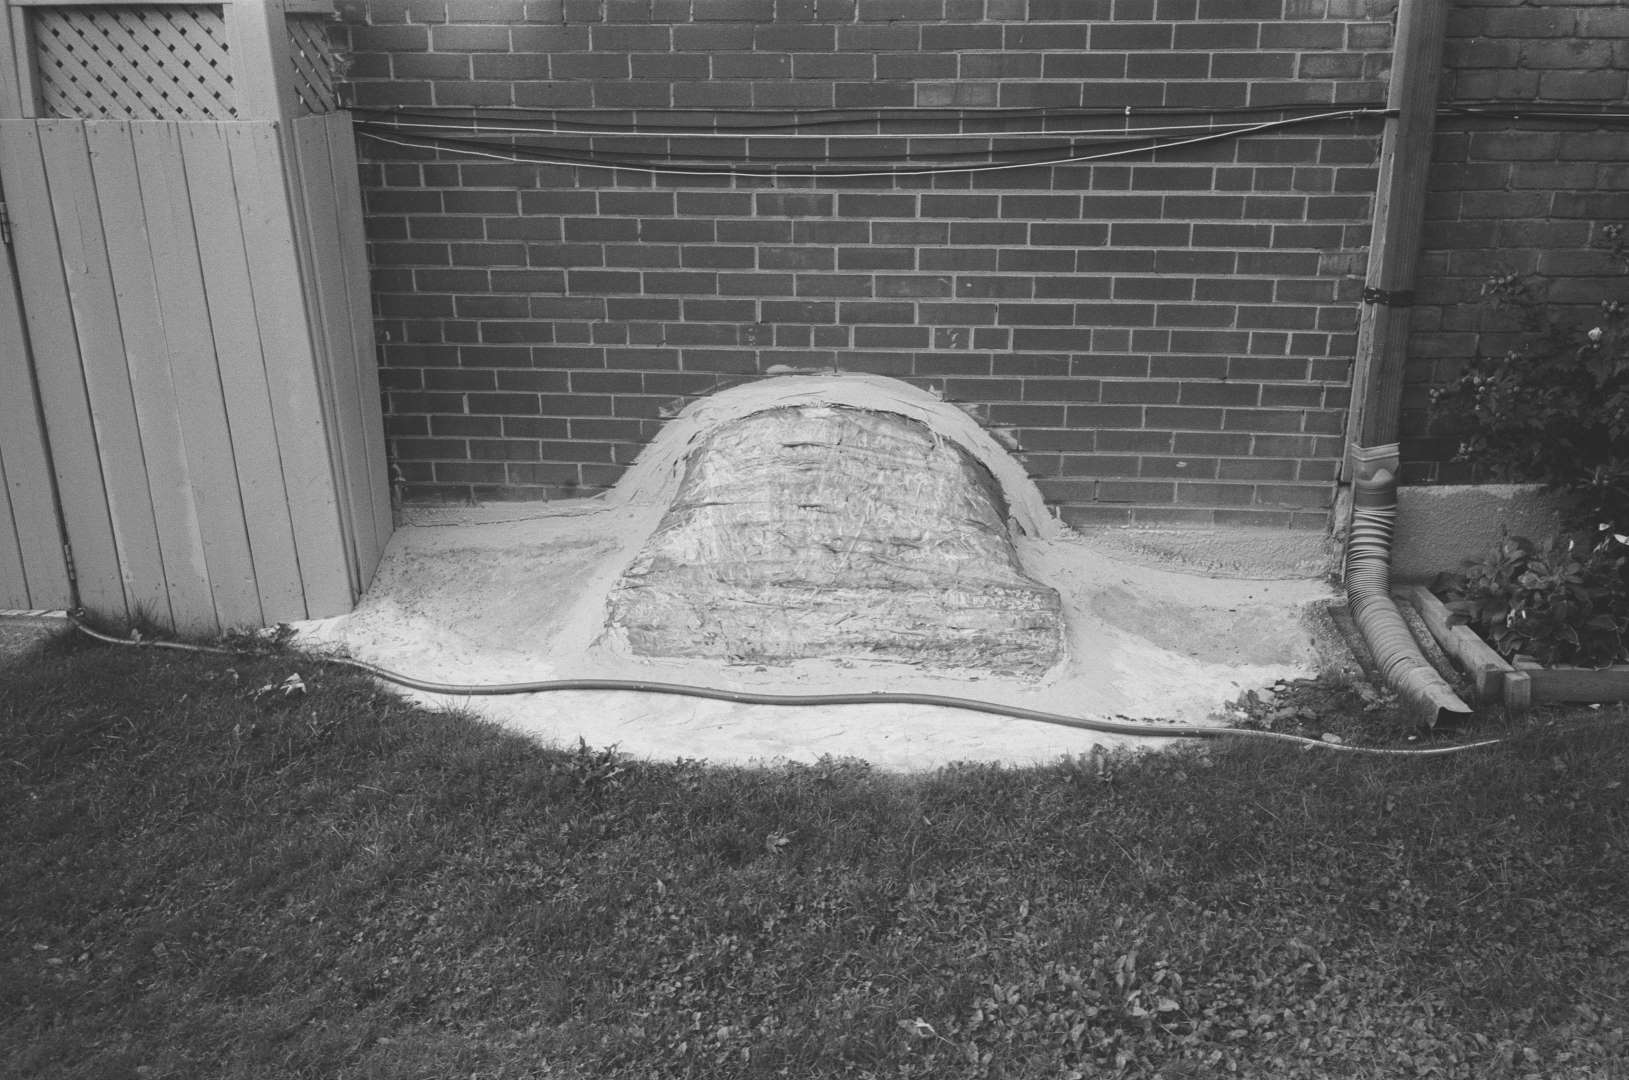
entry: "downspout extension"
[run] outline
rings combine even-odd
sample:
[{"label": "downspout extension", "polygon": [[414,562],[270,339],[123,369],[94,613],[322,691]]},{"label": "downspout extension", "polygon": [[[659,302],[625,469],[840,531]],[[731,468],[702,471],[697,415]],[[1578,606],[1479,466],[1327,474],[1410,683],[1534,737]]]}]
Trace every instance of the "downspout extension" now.
[{"label": "downspout extension", "polygon": [[1371,476],[1358,478],[1353,482],[1352,515],[1347,543],[1344,579],[1350,613],[1387,686],[1419,709],[1431,724],[1471,715],[1472,711],[1453,691],[1423,655],[1413,635],[1394,602],[1390,590],[1390,552],[1397,511],[1397,485],[1394,473],[1382,467]]}]

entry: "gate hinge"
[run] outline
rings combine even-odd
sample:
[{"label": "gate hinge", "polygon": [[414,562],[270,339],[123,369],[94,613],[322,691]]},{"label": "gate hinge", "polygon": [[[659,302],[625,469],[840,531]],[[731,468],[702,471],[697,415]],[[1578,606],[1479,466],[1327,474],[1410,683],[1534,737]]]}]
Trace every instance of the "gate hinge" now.
[{"label": "gate hinge", "polygon": [[0,201],[0,244],[10,247],[13,241],[11,223],[6,202]]},{"label": "gate hinge", "polygon": [[65,570],[70,586],[70,590],[77,602],[78,588],[77,570],[71,546],[67,542],[63,542],[62,549]]}]

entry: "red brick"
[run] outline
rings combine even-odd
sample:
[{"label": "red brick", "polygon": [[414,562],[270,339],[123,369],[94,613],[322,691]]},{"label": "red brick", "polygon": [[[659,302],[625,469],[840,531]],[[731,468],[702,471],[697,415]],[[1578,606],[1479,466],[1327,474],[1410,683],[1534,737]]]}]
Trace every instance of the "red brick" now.
[{"label": "red brick", "polygon": [[1202,52],[1173,52],[1146,52],[1129,54],[1127,62],[1127,77],[1134,79],[1206,79],[1210,72],[1211,53]]},{"label": "red brick", "polygon": [[[926,221],[874,221],[870,227],[870,242],[880,244],[906,244],[927,247],[941,245],[947,242],[948,227],[944,222]],[[841,238],[833,242],[845,242],[850,239],[857,243],[864,243],[867,239],[862,235],[856,235],[851,238]],[[846,224],[863,226],[863,222]]]},{"label": "red brick", "polygon": [[496,374],[498,389],[502,391],[523,391],[547,394],[562,394],[567,391],[568,381],[566,373],[560,371],[519,368],[499,370]]},{"label": "red brick", "polygon": [[1120,480],[1102,480],[1097,483],[1097,502],[1169,503],[1174,501],[1176,485],[1167,482]]},{"label": "red brick", "polygon": [[1224,430],[1264,433],[1287,433],[1301,430],[1303,415],[1293,410],[1243,409],[1227,409],[1221,423]]},{"label": "red brick", "polygon": [[1101,384],[1101,401],[1106,404],[1141,404],[1158,405],[1177,402],[1179,385],[1173,382],[1145,380],[1130,381],[1106,381]]},{"label": "red brick", "polygon": [[1146,410],[1146,423],[1151,427],[1193,431],[1214,431],[1222,428],[1224,416],[1223,410],[1213,407],[1154,405]]},{"label": "red brick", "polygon": [[1218,355],[1192,355],[1161,353],[1150,355],[1149,373],[1152,378],[1189,380],[1200,379],[1224,379],[1226,374],[1226,358]]},{"label": "red brick", "polygon": [[1032,225],[1030,229],[1030,243],[1035,244],[1057,245],[1077,247],[1092,247],[1103,244],[1109,237],[1109,225],[1097,222],[1064,223],[1049,221]]},{"label": "red brick", "polygon": [[1075,378],[1030,378],[1024,380],[1023,398],[1028,401],[1094,402],[1100,400],[1102,383],[1097,379]]},{"label": "red brick", "polygon": [[1252,485],[1217,482],[1178,483],[1178,500],[1185,505],[1200,506],[1248,506],[1254,504],[1256,488]]},{"label": "red brick", "polygon": [[1251,450],[1253,437],[1246,433],[1207,431],[1178,431],[1173,436],[1172,451],[1178,454],[1231,455],[1248,454]]},{"label": "red brick", "polygon": [[1085,506],[1069,501],[1060,500],[1061,504],[1059,511],[1060,517],[1070,526],[1084,528],[1107,526],[1123,526],[1131,524],[1133,520],[1133,509],[1126,507],[1117,507],[1089,505]]},{"label": "red brick", "polygon": [[1194,297],[1195,282],[1188,278],[1162,276],[1145,278],[1133,277],[1119,277],[1114,279],[1113,296],[1115,300],[1188,300]]},{"label": "red brick", "polygon": [[1217,462],[1213,459],[1154,456],[1146,456],[1140,459],[1138,475],[1144,478],[1164,478],[1194,480],[1215,478]]},{"label": "red brick", "polygon": [[913,304],[893,302],[843,302],[838,305],[838,321],[847,324],[910,324],[915,322],[916,310]]},{"label": "red brick", "polygon": [[1539,75],[1538,94],[1546,98],[1562,101],[1592,101],[1617,102],[1623,99],[1629,75],[1621,70],[1545,71]]},{"label": "red brick", "polygon": [[1047,275],[1037,280],[1035,284],[1035,299],[1060,299],[1105,300],[1109,298],[1112,290],[1112,279],[1104,277]]},{"label": "red brick", "polygon": [[1217,475],[1221,480],[1255,481],[1285,481],[1296,479],[1297,461],[1288,459],[1252,458],[1232,458],[1220,460]]},{"label": "red brick", "polygon": [[1074,80],[1096,80],[1121,79],[1125,77],[1128,59],[1126,53],[1106,52],[1070,52],[1066,53],[1046,53],[1039,56],[1040,68],[1038,74],[1045,79]]},{"label": "red brick", "polygon": [[[1124,478],[1136,478],[1139,473],[1139,458],[1134,455],[1117,455],[1065,452],[1059,455],[1059,475],[1064,478],[1079,477]],[[1064,435],[1072,433],[1062,432],[1055,434]]]},{"label": "red brick", "polygon": [[1331,504],[1333,497],[1333,485],[1280,484],[1262,484],[1256,488],[1255,501],[1257,505],[1295,508],[1326,507]]}]

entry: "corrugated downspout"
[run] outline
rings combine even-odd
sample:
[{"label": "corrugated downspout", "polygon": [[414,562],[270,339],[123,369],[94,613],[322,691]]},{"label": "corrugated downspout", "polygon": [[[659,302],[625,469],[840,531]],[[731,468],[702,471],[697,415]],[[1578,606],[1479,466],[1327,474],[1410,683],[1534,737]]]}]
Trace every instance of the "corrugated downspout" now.
[{"label": "corrugated downspout", "polygon": [[1466,716],[1472,712],[1426,660],[1390,595],[1390,550],[1397,510],[1396,481],[1393,472],[1382,468],[1371,476],[1354,481],[1352,514],[1344,574],[1349,610],[1387,685],[1422,710],[1433,724],[1444,719]]}]

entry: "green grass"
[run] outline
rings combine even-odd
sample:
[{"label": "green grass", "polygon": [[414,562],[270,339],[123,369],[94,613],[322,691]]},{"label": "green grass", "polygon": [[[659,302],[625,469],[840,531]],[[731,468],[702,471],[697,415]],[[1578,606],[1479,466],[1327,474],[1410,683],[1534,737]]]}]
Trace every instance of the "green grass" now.
[{"label": "green grass", "polygon": [[[356,677],[290,655],[219,659],[152,650],[58,648],[0,676],[0,1075],[8,1077],[1099,1077],[1606,1077],[1629,1075],[1629,750],[1622,724],[1530,732],[1495,750],[1427,760],[1372,759],[1242,743],[1147,758],[1078,759],[1043,768],[964,767],[899,778],[848,760],[757,770],[625,760],[607,749],[548,750],[462,716],[417,711]],[[298,671],[309,692],[267,691]]]}]

